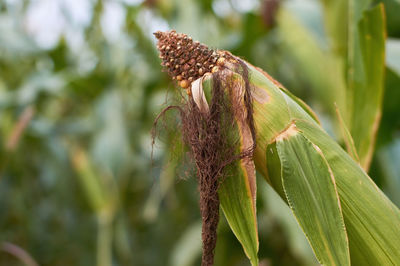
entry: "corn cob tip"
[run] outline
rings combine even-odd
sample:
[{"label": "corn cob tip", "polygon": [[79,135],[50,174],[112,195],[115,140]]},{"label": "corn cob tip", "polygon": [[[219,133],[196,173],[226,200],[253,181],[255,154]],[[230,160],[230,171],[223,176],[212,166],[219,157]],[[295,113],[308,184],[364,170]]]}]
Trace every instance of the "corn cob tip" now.
[{"label": "corn cob tip", "polygon": [[157,31],[154,34],[158,41],[157,47],[159,51],[162,64],[165,68],[167,72],[173,79],[178,81],[178,85],[185,89],[190,87],[192,82],[209,72],[214,72],[218,70],[218,66],[223,66],[225,60],[223,57],[223,53],[210,49],[205,45],[193,40],[185,34],[178,33],[174,30],[165,32]]}]

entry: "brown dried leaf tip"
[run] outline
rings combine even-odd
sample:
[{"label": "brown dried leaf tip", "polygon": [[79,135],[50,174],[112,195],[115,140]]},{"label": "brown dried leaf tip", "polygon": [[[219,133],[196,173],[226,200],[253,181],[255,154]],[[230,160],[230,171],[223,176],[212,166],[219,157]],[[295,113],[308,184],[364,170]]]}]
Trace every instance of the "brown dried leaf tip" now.
[{"label": "brown dried leaf tip", "polygon": [[168,73],[172,78],[177,80],[179,84],[182,88],[188,88],[193,81],[201,77],[208,72],[214,72],[218,70],[217,65],[223,64],[223,58],[221,54],[209,48],[205,45],[193,40],[185,34],[178,33],[174,30],[166,32],[157,31],[154,34],[158,41],[157,47],[160,52],[160,57],[162,60],[162,64],[166,69]]}]

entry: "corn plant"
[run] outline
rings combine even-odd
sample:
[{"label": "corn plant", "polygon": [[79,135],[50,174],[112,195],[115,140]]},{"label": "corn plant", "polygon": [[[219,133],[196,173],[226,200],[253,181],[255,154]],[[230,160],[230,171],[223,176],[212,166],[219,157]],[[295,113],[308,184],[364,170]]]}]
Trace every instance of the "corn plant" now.
[{"label": "corn plant", "polygon": [[[373,182],[366,172],[371,154],[371,135],[367,133],[367,141],[354,143],[351,130],[347,130],[346,121],[341,124],[348,149],[348,153],[330,137],[321,126],[318,118],[308,106],[262,70],[226,51],[214,51],[185,35],[171,31],[156,33],[160,55],[167,72],[187,93],[181,106],[175,106],[181,114],[184,141],[189,146],[197,168],[200,196],[200,210],[202,217],[203,265],[212,265],[220,206],[233,232],[241,244],[252,265],[258,265],[258,239],[256,209],[256,188],[255,171],[259,172],[289,206],[308,240],[319,262],[328,265],[397,265],[400,261],[400,211]],[[370,17],[382,18],[382,6],[377,6],[367,13],[359,26],[360,34],[376,35],[383,23],[373,26],[369,25]],[[383,38],[371,44],[367,39],[361,52],[370,52]],[[376,122],[376,109],[365,116]],[[354,110],[352,110],[352,125],[356,124],[359,132],[362,123],[354,122]],[[352,90],[354,98],[360,92]],[[378,79],[374,85],[380,86]]]}]

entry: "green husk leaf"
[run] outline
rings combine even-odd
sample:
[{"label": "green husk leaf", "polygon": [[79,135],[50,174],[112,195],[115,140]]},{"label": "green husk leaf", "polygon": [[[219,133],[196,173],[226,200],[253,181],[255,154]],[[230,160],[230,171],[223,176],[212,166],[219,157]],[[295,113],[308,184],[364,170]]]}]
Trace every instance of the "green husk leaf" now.
[{"label": "green husk leaf", "polygon": [[228,167],[227,172],[227,177],[219,189],[219,194],[221,207],[230,227],[237,238],[242,245],[247,256],[253,265],[258,266],[258,259],[257,255],[258,251],[258,235],[256,218],[254,206],[255,202],[250,193],[250,189],[248,185],[247,175],[245,170],[240,163],[236,163],[232,166]]},{"label": "green husk leaf", "polygon": [[313,120],[319,124],[321,124],[316,114],[315,113],[304,101],[297,97],[284,87],[279,87],[282,91],[294,101],[305,111],[313,118]]},{"label": "green husk leaf", "polygon": [[281,190],[279,183],[281,176],[276,174],[283,167],[283,163],[274,163],[269,154],[271,144],[276,138],[280,134],[293,123],[309,141],[319,147],[325,160],[334,175],[349,243],[351,263],[355,265],[391,265],[400,260],[400,211],[383,193],[373,182],[357,162],[352,159],[315,121],[307,112],[273,82],[254,67],[249,66],[249,75],[251,84],[268,94],[269,100],[265,103],[254,101],[254,118],[257,130],[257,148],[254,159],[257,169],[279,194]]},{"label": "green husk leaf", "polygon": [[296,121],[296,125],[302,132],[302,134],[319,147],[324,155],[334,175],[341,205],[348,236],[352,265],[394,265],[400,261],[400,251],[398,247],[400,246],[400,211],[383,193],[373,182],[360,166],[329,136],[318,127],[305,121]]},{"label": "green husk leaf", "polygon": [[[275,141],[273,142],[267,146],[267,155],[266,155],[268,159],[267,162],[268,175],[274,177],[280,177],[282,169],[281,168],[281,164]],[[287,203],[287,199],[284,190],[281,178],[271,178],[271,184],[272,186],[282,199]]]},{"label": "green husk leaf", "polygon": [[350,256],[348,246],[348,241],[340,206],[334,178],[326,160],[318,147],[312,143],[294,128],[292,126],[282,134],[289,134],[277,140],[277,150],[281,160],[282,170],[282,182],[289,205],[308,239],[318,259],[322,264],[329,265],[350,265]]}]

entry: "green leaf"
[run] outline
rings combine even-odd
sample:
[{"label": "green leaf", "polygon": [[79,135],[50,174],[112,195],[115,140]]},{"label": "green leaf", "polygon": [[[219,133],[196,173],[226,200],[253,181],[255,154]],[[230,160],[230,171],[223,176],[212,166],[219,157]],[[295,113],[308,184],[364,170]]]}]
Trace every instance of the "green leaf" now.
[{"label": "green leaf", "polygon": [[328,34],[332,37],[333,47],[333,51],[338,55],[345,58],[350,54],[352,54],[352,45],[357,39],[354,34],[357,30],[357,23],[361,18],[364,10],[367,9],[371,2],[371,0],[323,0],[325,20]]},{"label": "green leaf", "polygon": [[318,259],[322,264],[329,265],[350,265],[350,256],[348,246],[348,241],[344,224],[333,174],[327,162],[319,148],[307,139],[293,127],[291,127],[279,136],[276,144],[282,167],[282,182],[289,205],[306,235]]},{"label": "green leaf", "polygon": [[[377,146],[381,147],[388,144],[395,138],[400,127],[400,107],[399,103],[400,95],[400,67],[398,72],[396,72],[387,66],[385,76],[385,93],[383,107],[383,113],[381,123],[379,130],[379,136]],[[400,62],[400,56],[399,59]]]},{"label": "green leaf", "polygon": [[[348,100],[347,109],[348,126],[360,158],[360,162],[364,169],[368,169],[372,158],[377,130],[381,115],[381,109],[384,87],[385,42],[385,22],[383,5],[381,4],[373,8],[364,12],[356,27],[351,23],[356,23],[356,21],[349,21],[349,32],[348,75],[348,87],[347,96]],[[358,13],[354,9],[355,17]]]},{"label": "green leaf", "polygon": [[278,19],[283,45],[286,52],[292,56],[296,64],[304,79],[311,84],[310,88],[317,97],[319,101],[323,103],[331,113],[334,113],[334,102],[340,107],[345,107],[345,95],[346,87],[344,78],[342,74],[344,69],[341,61],[339,57],[324,48],[313,34],[288,10],[282,9],[279,13]]},{"label": "green leaf", "polygon": [[320,148],[329,165],[334,175],[348,237],[351,257],[351,261],[353,265],[394,265],[400,261],[400,218],[400,211],[383,193],[375,184],[360,166],[328,135],[315,125],[305,121],[300,120],[296,122],[296,126],[302,133],[309,140]]},{"label": "green leaf", "polygon": [[335,55],[341,57],[342,63],[345,67],[344,75],[346,79],[347,87],[345,97],[339,102],[346,102],[345,106],[338,104],[339,109],[343,115],[344,120],[353,138],[356,149],[360,159],[360,162],[364,169],[368,170],[373,153],[377,131],[381,115],[381,109],[384,86],[384,72],[386,25],[383,4],[380,4],[371,9],[368,9],[372,1],[370,0],[323,0],[327,30],[332,40],[333,45],[332,50]]},{"label": "green leaf", "polygon": [[82,187],[87,196],[89,202],[94,212],[99,212],[103,209],[107,202],[106,192],[94,170],[90,162],[86,152],[82,149],[74,147],[71,150],[71,160],[74,167],[77,173],[77,177],[78,177]]},{"label": "green leaf", "polygon": [[339,124],[339,126],[341,130],[343,139],[345,143],[347,151],[353,159],[359,162],[359,159],[356,148],[355,147],[353,139],[344,121],[340,112],[339,108],[336,107],[336,112]]},{"label": "green leaf", "polygon": [[219,194],[221,206],[228,223],[236,237],[242,245],[245,252],[253,265],[258,265],[258,259],[257,255],[258,251],[258,237],[257,224],[255,210],[255,200],[253,200],[248,182],[248,177],[245,170],[240,163],[236,163],[232,166],[228,167],[227,172],[227,176],[219,190]]}]

